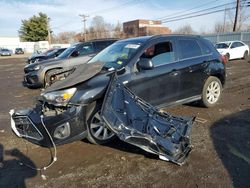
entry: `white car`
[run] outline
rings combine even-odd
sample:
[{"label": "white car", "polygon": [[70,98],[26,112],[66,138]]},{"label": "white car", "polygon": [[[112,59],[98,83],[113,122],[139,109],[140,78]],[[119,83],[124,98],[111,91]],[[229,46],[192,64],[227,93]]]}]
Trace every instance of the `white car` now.
[{"label": "white car", "polygon": [[244,43],[241,41],[224,41],[226,42],[221,42],[216,44],[215,46],[218,51],[221,55],[223,55],[228,59],[226,60],[239,59],[237,58],[247,59],[249,54],[249,46]]}]

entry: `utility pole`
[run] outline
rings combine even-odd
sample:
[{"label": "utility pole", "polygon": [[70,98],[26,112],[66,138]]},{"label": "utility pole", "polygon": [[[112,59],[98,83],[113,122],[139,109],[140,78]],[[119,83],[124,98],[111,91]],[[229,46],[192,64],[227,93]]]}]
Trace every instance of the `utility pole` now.
[{"label": "utility pole", "polygon": [[226,10],[227,10],[225,6],[224,16],[223,25],[223,34],[225,32],[226,22]]},{"label": "utility pole", "polygon": [[51,44],[51,34],[49,22],[50,22],[50,18],[48,16],[47,19],[47,28],[48,36],[49,48]]},{"label": "utility pole", "polygon": [[84,41],[86,41],[86,25],[87,17],[90,17],[87,15],[81,14],[78,16],[82,17],[82,21],[84,24]]},{"label": "utility pole", "polygon": [[236,10],[235,15],[235,19],[234,23],[233,32],[237,31],[236,30],[237,22],[238,18],[238,14],[240,5],[240,0],[237,0]]}]

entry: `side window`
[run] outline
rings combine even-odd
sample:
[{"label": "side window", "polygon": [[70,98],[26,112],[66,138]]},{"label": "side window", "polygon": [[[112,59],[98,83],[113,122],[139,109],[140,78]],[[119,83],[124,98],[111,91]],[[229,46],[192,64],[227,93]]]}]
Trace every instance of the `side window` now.
[{"label": "side window", "polygon": [[184,40],[179,40],[179,43],[178,43],[180,50],[180,59],[184,59],[189,58],[200,56],[202,55],[202,52],[200,47],[197,41],[196,40],[192,40],[186,39]]},{"label": "side window", "polygon": [[212,52],[212,48],[214,48],[211,42],[207,40],[203,41],[204,40],[200,40],[199,43],[202,49],[204,55],[211,54]]},{"label": "side window", "polygon": [[237,42],[233,42],[235,43],[232,43],[231,48],[235,48],[238,47]]},{"label": "side window", "polygon": [[86,55],[92,53],[94,53],[94,49],[93,48],[92,43],[88,43],[83,45],[82,45],[80,49],[79,47],[79,55]]},{"label": "side window", "polygon": [[237,42],[237,47],[245,46],[241,43],[241,42]]},{"label": "side window", "polygon": [[169,40],[169,42],[164,42],[153,45],[146,49],[141,57],[144,58],[150,58],[155,67],[156,66],[157,66],[170,63],[174,61],[174,54],[172,46],[172,44]]},{"label": "side window", "polygon": [[95,45],[96,51],[100,51],[107,47],[107,46],[111,43],[107,41],[102,41],[100,42],[95,42]]}]

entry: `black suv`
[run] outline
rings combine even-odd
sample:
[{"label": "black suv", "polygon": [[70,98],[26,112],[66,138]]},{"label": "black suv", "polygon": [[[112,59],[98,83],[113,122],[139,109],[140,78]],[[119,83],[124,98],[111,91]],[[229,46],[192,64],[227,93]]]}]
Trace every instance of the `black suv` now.
[{"label": "black suv", "polygon": [[[108,46],[118,40],[116,39],[100,39],[94,40],[88,42],[80,43],[75,44],[65,50],[58,56],[54,59],[46,60],[39,62],[34,63],[24,66],[24,85],[34,88],[43,87],[50,85],[58,80],[64,79],[67,75],[71,73],[74,67],[86,62],[96,54]],[[50,52],[49,54],[54,52]]]},{"label": "black suv", "polygon": [[[133,110],[133,101],[145,101],[158,109],[163,107],[197,101],[201,101],[204,106],[211,107],[215,105],[221,97],[222,92],[222,88],[225,83],[225,66],[221,59],[221,56],[211,43],[199,36],[181,35],[157,35],[127,39],[116,42],[98,54],[70,75],[64,80],[55,83],[49,87],[42,93],[37,106],[35,109],[18,111],[12,114],[12,126],[17,135],[25,137],[34,143],[46,146],[50,145],[49,137],[42,126],[46,126],[56,145],[87,137],[90,142],[101,144],[111,141],[115,134],[112,130],[122,130],[122,125],[116,123],[121,121],[114,117],[113,124],[104,124],[103,119],[112,119],[112,118],[104,116],[109,111],[120,113],[123,118],[130,117],[126,123],[132,123],[140,120],[136,118],[137,112]],[[115,79],[119,81],[118,85],[122,85],[128,89],[135,97],[131,100],[125,100],[122,94],[110,99],[111,94],[107,88],[113,88],[111,91],[117,90],[113,84]],[[24,134],[20,128],[21,123],[20,118],[26,118],[25,123],[30,125]],[[122,104],[122,106],[109,106],[110,100]],[[130,112],[123,110],[127,106],[131,106]],[[142,106],[147,106],[145,103],[137,102]],[[153,127],[156,133],[162,131]],[[107,112],[101,113],[102,106],[104,106],[103,110]],[[117,128],[111,126],[116,124]],[[107,97],[109,102],[105,102]]]}]

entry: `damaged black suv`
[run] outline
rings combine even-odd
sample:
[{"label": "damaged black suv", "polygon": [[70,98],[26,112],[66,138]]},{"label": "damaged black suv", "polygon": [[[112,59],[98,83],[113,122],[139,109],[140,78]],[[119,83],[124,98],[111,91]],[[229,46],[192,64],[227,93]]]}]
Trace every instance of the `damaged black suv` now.
[{"label": "damaged black suv", "polygon": [[[100,144],[106,143],[114,138],[115,134],[119,136],[119,127],[114,128],[119,119],[105,116],[111,108],[130,118],[129,123],[138,120],[137,116],[140,112],[127,111],[122,106],[118,104],[122,99],[124,107],[128,104],[132,105],[132,101],[137,101],[138,106],[147,106],[151,105],[158,109],[163,107],[186,103],[194,101],[201,101],[204,106],[211,107],[215,105],[220,99],[222,92],[222,88],[225,83],[225,68],[220,55],[211,43],[199,36],[181,35],[157,35],[127,39],[118,41],[102,51],[94,57],[87,63],[82,65],[64,80],[55,83],[49,87],[42,93],[36,108],[28,110],[12,111],[12,128],[17,135],[26,138],[34,143],[45,146],[50,146],[51,144],[48,134],[52,136],[54,144],[61,144],[80,139],[87,138],[90,142]],[[111,92],[117,91],[119,86],[123,85],[134,96],[132,100],[125,99],[122,93],[117,93],[116,97],[112,99],[117,105],[111,107],[107,101],[111,103],[109,97]],[[155,127],[154,128],[158,135],[161,130]],[[109,121],[103,121],[104,118]]]}]

